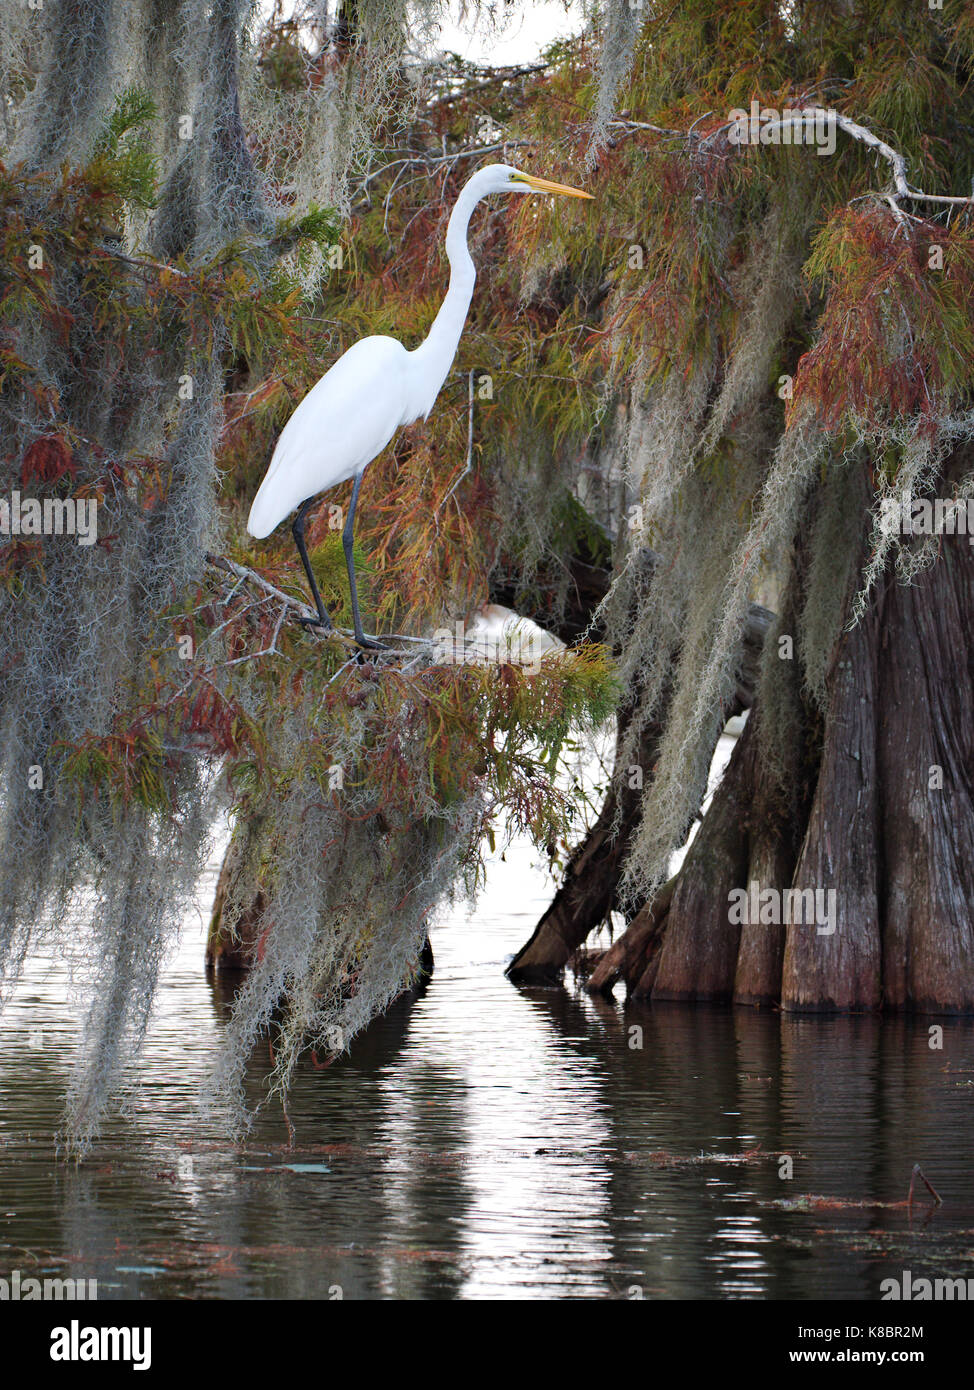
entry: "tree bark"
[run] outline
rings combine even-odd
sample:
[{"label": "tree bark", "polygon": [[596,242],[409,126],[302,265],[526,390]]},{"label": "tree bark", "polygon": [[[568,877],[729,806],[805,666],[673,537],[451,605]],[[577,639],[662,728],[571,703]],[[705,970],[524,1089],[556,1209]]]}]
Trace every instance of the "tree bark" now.
[{"label": "tree bark", "polygon": [[[722,780],[678,874],[651,993],[653,1000],[728,1000],[733,994],[741,927],[729,920],[729,893],[746,879],[749,847],[749,813],[753,794],[755,763],[755,724],[749,720],[734,750]],[[637,998],[649,982],[640,982],[636,992]]]},{"label": "tree bark", "polygon": [[799,1011],[874,1010],[880,1003],[881,928],[880,923],[880,854],[877,800],[876,727],[878,617],[872,609],[852,632],[841,640],[833,677],[821,767],[803,848],[794,876],[793,887],[802,892],[834,894],[835,920],[825,924],[805,921],[787,926],[781,992],[782,1008]]},{"label": "tree bark", "polygon": [[[586,984],[590,992],[606,994],[621,980],[631,997],[658,1000],[722,1000],[780,1007],[787,1012],[858,1012],[885,1009],[974,1014],[974,549],[969,536],[943,535],[937,560],[907,586],[889,574],[877,584],[864,617],[837,638],[827,679],[825,720],[806,702],[793,788],[771,786],[761,760],[760,710],[754,710],[678,876],[598,960]],[[753,903],[768,888],[772,921],[730,919],[727,900],[732,890],[748,890]],[[970,471],[967,453],[946,470],[945,488]],[[862,571],[855,564],[844,607],[847,617]],[[788,624],[796,616],[789,597]],[[774,920],[775,894],[782,911]]]},{"label": "tree bark", "polygon": [[[557,981],[565,965],[590,932],[606,921],[616,902],[617,887],[632,833],[638,822],[642,793],[614,776],[596,823],[570,857],[565,877],[531,937],[506,970],[510,979],[525,984]],[[655,765],[661,724],[652,723],[640,738],[639,766],[649,769]],[[617,747],[623,740],[631,708],[621,711],[618,718]]]},{"label": "tree bark", "polygon": [[601,956],[585,985],[588,992],[594,995],[608,996],[619,981],[624,981],[630,993],[651,991],[655,977],[667,915],[672,902],[676,881],[674,876],[660,891],[651,903],[645,904],[627,928]]},{"label": "tree bark", "polygon": [[225,906],[238,875],[244,872],[250,847],[248,834],[235,827],[226,850],[219,874],[206,945],[205,963],[207,968],[220,971],[233,971],[250,969],[259,940],[259,925],[266,907],[265,895],[259,884],[246,894],[251,905],[243,910],[231,931],[225,919]]},{"label": "tree bark", "polygon": [[[618,885],[633,833],[637,829],[642,803],[643,791],[629,788],[621,769],[617,768],[597,821],[570,857],[563,881],[528,942],[511,962],[506,973],[514,982],[549,983],[557,980],[568,962],[591,932],[606,922],[617,903]],[[737,685],[733,705],[723,713],[725,721],[752,705],[764,640],[774,615],[760,605],[751,604],[742,635]],[[650,776],[658,757],[659,741],[667,714],[665,704],[658,718],[644,730],[640,743],[639,764]],[[621,746],[633,708],[638,706],[638,694],[620,709],[616,745]],[[658,563],[659,557],[647,548],[643,562],[651,567]],[[604,985],[588,983],[594,993],[603,993]],[[637,916],[628,928],[641,932],[646,923],[636,927]],[[720,729],[716,729],[712,757]]]},{"label": "tree bark", "polygon": [[878,654],[878,679],[883,712],[878,725],[878,760],[883,797],[880,821],[885,861],[882,991],[888,1007],[951,1013],[974,1012],[974,642],[974,537],[945,538],[937,565],[923,572],[915,586],[889,586],[884,611],[884,639]]},{"label": "tree bark", "polygon": [[[786,931],[783,925],[745,922],[742,926],[737,957],[733,996],[735,1003],[758,1006],[773,1004],[779,1000]],[[756,807],[751,822],[749,867],[746,878],[747,884],[756,883],[758,891],[791,881],[796,861],[787,825],[783,826],[770,807]]]}]

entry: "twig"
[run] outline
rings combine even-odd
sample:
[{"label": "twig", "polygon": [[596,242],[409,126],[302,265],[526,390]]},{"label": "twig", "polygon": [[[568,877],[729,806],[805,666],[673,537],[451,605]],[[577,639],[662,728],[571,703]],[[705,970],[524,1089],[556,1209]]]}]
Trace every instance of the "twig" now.
[{"label": "twig", "polygon": [[344,663],[329,679],[326,683],[326,687],[335,682],[342,673],[352,667],[356,664],[356,659],[354,656]]},{"label": "twig", "polygon": [[288,1143],[287,1148],[289,1152],[294,1150],[296,1143],[296,1132],[290,1116],[288,1110],[285,1093],[282,1091],[280,1095],[283,1115],[287,1129],[288,1135]]},{"label": "twig", "polygon": [[370,185],[384,174],[397,170],[393,184],[386,197],[386,216],[388,216],[388,200],[399,179],[408,169],[416,168],[428,173],[447,164],[451,169],[462,159],[480,157],[502,151],[530,146],[533,142],[522,139],[497,141],[489,144],[465,148],[438,155],[411,154],[400,157],[376,168],[361,179],[356,190],[359,196],[355,208],[370,204]]},{"label": "twig", "polygon": [[97,247],[93,253],[98,256],[120,261],[142,270],[150,270],[160,273],[169,273],[187,279],[192,278],[188,272],[182,270],[171,264],[160,262],[146,258],[137,258],[106,247]]},{"label": "twig", "polygon": [[621,118],[608,122],[608,129],[620,129],[628,131],[644,130],[655,133],[686,139],[690,135],[690,131],[673,128],[667,128],[646,122],[632,120],[628,118]]},{"label": "twig", "polygon": [[907,1202],[908,1207],[912,1207],[915,1181],[918,1176],[921,1179],[934,1199],[937,1205],[942,1205],[942,1199],[924,1174],[919,1164],[914,1164],[912,1172],[910,1185]]},{"label": "twig", "polygon": [[451,498],[459,485],[472,470],[474,425],[474,368],[469,371],[468,400],[467,454],[464,468],[447,493],[437,510],[438,513]]},{"label": "twig", "polygon": [[207,553],[207,563],[216,568],[229,572],[244,581],[254,583],[266,593],[279,600],[285,605],[292,608],[309,617],[316,616],[308,604],[295,599],[266,580],[256,571],[240,565],[226,557]]},{"label": "twig", "polygon": [[[239,579],[257,585],[265,594],[278,600],[283,606],[270,647],[259,652],[235,659],[222,665],[229,666],[263,655],[276,654],[276,640],[286,613],[293,612],[297,621],[303,616],[317,618],[316,614],[308,604],[294,598],[272,584],[256,571],[235,562],[226,557],[207,553],[206,559],[211,566],[234,575]],[[346,646],[358,647],[353,634],[347,630],[332,627],[326,629],[316,628],[316,637],[323,639],[335,638]],[[399,633],[383,635],[382,641],[396,640],[429,648],[433,646],[432,640]]]}]

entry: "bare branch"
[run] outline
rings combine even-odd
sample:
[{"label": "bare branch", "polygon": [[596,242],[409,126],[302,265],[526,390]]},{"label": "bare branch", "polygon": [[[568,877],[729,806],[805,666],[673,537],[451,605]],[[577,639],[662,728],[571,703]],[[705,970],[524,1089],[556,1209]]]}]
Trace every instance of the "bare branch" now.
[{"label": "bare branch", "polygon": [[[806,106],[787,113],[776,119],[762,122],[762,130],[775,130],[804,125],[807,120],[824,119],[833,121],[837,127],[852,138],[872,149],[889,164],[893,178],[894,191],[883,195],[900,221],[905,216],[897,204],[902,200],[911,200],[955,206],[974,205],[974,196],[961,196],[930,194],[911,187],[907,178],[907,161],[905,156],[864,126],[832,108]],[[717,138],[733,128],[735,121],[727,122],[703,135],[698,135],[694,129],[703,115],[686,131],[657,126],[650,123],[620,118],[609,123],[609,129],[631,134],[644,131],[666,137],[697,141],[701,147],[710,147]]]},{"label": "bare branch", "polygon": [[[306,603],[294,598],[272,584],[256,571],[225,557],[207,553],[207,562],[211,567],[234,575],[241,581],[255,585],[267,595],[279,601],[282,608],[270,647],[254,655],[277,654],[276,643],[284,616],[289,613],[294,621],[301,622],[302,618],[316,619],[317,613]],[[346,629],[313,627],[308,629],[318,639],[335,639],[347,646],[358,648],[354,636]],[[396,633],[383,636],[382,641],[394,640],[426,647],[434,645],[430,639]]]}]

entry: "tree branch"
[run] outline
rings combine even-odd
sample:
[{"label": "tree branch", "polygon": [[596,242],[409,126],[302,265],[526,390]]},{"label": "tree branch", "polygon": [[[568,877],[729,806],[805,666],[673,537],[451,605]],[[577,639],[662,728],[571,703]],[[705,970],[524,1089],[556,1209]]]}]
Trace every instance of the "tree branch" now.
[{"label": "tree branch", "polygon": [[[838,128],[855,140],[874,150],[889,164],[893,177],[894,191],[886,196],[897,212],[900,200],[911,200],[957,206],[974,205],[974,195],[962,196],[930,194],[911,187],[907,178],[907,161],[904,155],[864,126],[832,108],[805,106],[779,118],[762,123],[762,129],[783,129],[790,126],[801,125],[806,121],[821,118],[833,120]],[[705,134],[697,134],[692,127],[685,131],[657,126],[650,123],[626,119],[619,119],[610,123],[609,128],[628,133],[645,131],[669,138],[682,138],[689,142],[696,141],[701,148],[709,147],[719,137],[732,128],[735,122],[727,122]]]}]

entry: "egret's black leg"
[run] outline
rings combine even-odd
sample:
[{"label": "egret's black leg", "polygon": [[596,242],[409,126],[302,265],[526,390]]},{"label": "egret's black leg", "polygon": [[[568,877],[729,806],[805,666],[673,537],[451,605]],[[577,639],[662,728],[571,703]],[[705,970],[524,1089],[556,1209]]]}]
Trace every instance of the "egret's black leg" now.
[{"label": "egret's black leg", "polygon": [[354,516],[363,474],[359,473],[355,478],[351,498],[348,517],[343,532],[343,543],[349,579],[354,631],[356,640],[360,647],[369,649],[384,650],[383,644],[365,637],[362,627],[359,609],[353,551],[354,533]]},{"label": "egret's black leg", "polygon": [[304,536],[306,514],[316,500],[312,498],[303,502],[299,508],[292,527],[292,534],[307,576],[318,613],[318,619],[302,617],[299,621],[308,626],[320,626],[327,629],[332,627],[331,619],[324,607],[308,556]]}]

